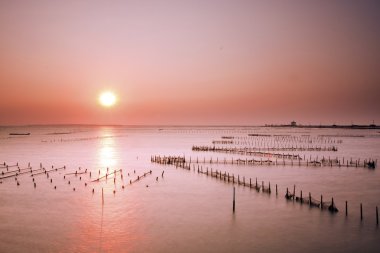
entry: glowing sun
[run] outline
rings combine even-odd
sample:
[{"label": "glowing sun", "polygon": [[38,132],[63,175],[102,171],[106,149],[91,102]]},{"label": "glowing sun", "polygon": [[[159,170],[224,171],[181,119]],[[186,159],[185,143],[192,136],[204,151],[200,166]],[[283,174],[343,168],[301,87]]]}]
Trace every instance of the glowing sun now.
[{"label": "glowing sun", "polygon": [[109,91],[108,91],[100,94],[99,98],[99,102],[102,106],[106,107],[110,107],[114,105],[115,105],[117,99],[116,98],[115,94]]}]

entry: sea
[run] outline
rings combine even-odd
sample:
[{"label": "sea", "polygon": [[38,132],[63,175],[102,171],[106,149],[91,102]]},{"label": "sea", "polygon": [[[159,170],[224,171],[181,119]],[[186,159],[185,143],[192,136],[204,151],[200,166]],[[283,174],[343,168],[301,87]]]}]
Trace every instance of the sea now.
[{"label": "sea", "polygon": [[[370,168],[363,161],[380,161],[380,131],[375,129],[370,130],[237,126],[114,126],[55,125],[51,126],[0,126],[0,252],[250,252],[380,252],[380,229],[376,219],[376,208],[380,206],[380,167]],[[323,195],[323,201],[333,200],[338,212],[334,212],[284,197],[287,190],[299,197],[302,190],[304,197],[311,195],[316,201]],[[188,166],[188,170],[177,165],[156,163],[151,159],[158,157],[184,157]],[[211,170],[233,175],[246,185],[211,176]],[[233,151],[229,152],[207,151],[193,151],[193,146],[215,147]],[[252,185],[271,185],[271,194],[249,186],[250,179]],[[275,155],[297,155],[300,159],[281,158]],[[315,165],[310,161],[340,161]],[[257,150],[254,155],[236,150]],[[232,209],[235,190],[235,210]],[[254,158],[255,163],[243,162]],[[198,171],[208,171],[207,175]]]}]

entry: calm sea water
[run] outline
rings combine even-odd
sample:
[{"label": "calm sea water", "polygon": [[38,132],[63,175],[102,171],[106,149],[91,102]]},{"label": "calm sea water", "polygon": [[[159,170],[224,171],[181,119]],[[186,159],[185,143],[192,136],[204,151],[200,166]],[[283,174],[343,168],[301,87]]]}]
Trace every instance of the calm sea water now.
[{"label": "calm sea water", "polygon": [[[224,147],[267,146],[273,145],[273,139],[261,137],[249,138],[250,133],[299,137],[308,135],[318,143],[287,142],[287,145],[338,146],[338,152],[294,152],[302,156],[362,159],[372,158],[380,160],[380,134],[377,130],[306,129],[243,127],[126,127],[76,126],[0,127],[0,163],[5,162],[9,165],[19,164],[21,170],[29,164],[36,170],[41,164],[47,169],[66,166],[65,170],[35,176],[36,188],[29,173],[18,176],[19,187],[14,177],[0,180],[0,252],[259,252],[380,252],[380,228],[376,226],[375,207],[380,205],[380,176],[379,169],[336,167],[219,165],[201,165],[246,177],[278,185],[279,194],[264,194],[242,186],[236,186],[236,213],[232,212],[232,185],[195,172],[149,162],[151,155],[178,155],[195,158],[218,159],[247,158],[241,155],[196,152],[191,150],[192,145],[213,145],[212,140],[222,140],[221,136],[232,136],[240,143],[220,145]],[[334,214],[284,199],[287,186],[291,189],[296,185],[297,195],[301,189],[306,196],[310,191],[317,200],[322,193],[326,200],[333,197],[340,212]],[[116,169],[123,169],[123,180],[118,173],[114,184],[113,177],[97,182],[90,181],[105,174],[108,166],[110,172]],[[151,170],[152,174],[131,185],[128,182]],[[79,176],[65,174],[86,169],[92,173],[91,180],[88,173]],[[30,136],[9,136],[11,132],[31,132]],[[360,221],[360,203],[363,203],[364,219]],[[348,217],[344,213],[345,201],[348,201]],[[102,204],[102,187],[104,192],[104,204]]]}]

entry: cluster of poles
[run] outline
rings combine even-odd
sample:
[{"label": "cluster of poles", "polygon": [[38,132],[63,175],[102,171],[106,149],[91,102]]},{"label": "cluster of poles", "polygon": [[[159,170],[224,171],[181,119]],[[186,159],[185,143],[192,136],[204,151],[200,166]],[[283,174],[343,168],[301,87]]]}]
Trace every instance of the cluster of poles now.
[{"label": "cluster of poles", "polygon": [[274,153],[268,152],[256,151],[252,149],[242,148],[226,148],[211,146],[193,146],[191,151],[205,152],[209,152],[226,153],[233,154],[248,155],[252,156],[269,157],[273,157],[285,159],[293,159],[297,160],[298,159],[303,159],[299,156],[301,155],[291,154],[286,154]]},{"label": "cluster of poles", "polygon": [[[4,163],[0,165],[1,172],[0,181],[1,184],[5,179],[14,178],[18,187],[20,184],[20,180],[19,182],[18,177],[23,175],[28,174],[33,178],[32,182],[33,182],[35,188],[37,187],[36,183],[34,179],[35,176],[41,175],[45,174],[49,179],[49,174],[52,173],[62,170],[66,169],[66,166],[61,167],[57,167],[51,166],[51,169],[45,169],[40,162],[40,166],[38,169],[34,169],[30,166],[30,162],[26,168],[20,168],[19,164],[17,163],[13,165],[9,165],[4,162]],[[52,183],[52,178],[51,181]]]},{"label": "cluster of poles", "polygon": [[[52,173],[57,172],[61,170],[66,170],[66,166],[58,167],[51,166],[51,169],[47,169],[40,163],[39,169],[33,169],[29,162],[27,167],[22,169],[18,163],[11,165],[4,163],[0,165],[0,171],[1,169],[0,178],[0,183],[2,184],[4,180],[9,179],[13,177],[17,185],[20,186],[21,184],[19,180],[20,176],[28,175],[32,178],[32,182],[35,189],[37,186],[37,181],[35,180],[35,176],[46,175],[46,177],[54,187],[55,191],[58,186],[53,184],[53,179],[51,176]],[[122,181],[122,189],[126,188],[125,187],[123,177],[123,173],[122,169],[111,171],[107,168],[105,175],[101,175],[101,170],[98,171],[98,175],[95,179],[91,179],[92,177],[92,172],[87,170],[88,169],[82,170],[80,166],[79,169],[72,172],[65,173],[63,176],[63,180],[67,181],[67,185],[71,185],[70,177],[73,176],[81,181],[83,175],[88,174],[89,176],[89,180],[83,180],[85,188],[90,183],[94,183],[99,182],[103,180],[113,179],[114,184],[116,184],[117,174],[119,174]],[[152,174],[152,170],[151,170],[137,176],[135,179],[130,179],[128,185],[131,185],[138,182],[142,179]],[[104,192],[102,187],[102,203],[104,203]],[[92,193],[95,194],[95,188],[92,188]],[[113,192],[115,195],[116,191],[114,188]],[[72,191],[76,191],[75,186]],[[136,174],[135,169],[132,173]],[[131,175],[128,173],[128,177]],[[162,175],[163,178],[163,172]]]},{"label": "cluster of poles", "polygon": [[193,145],[192,149],[195,151],[214,151],[216,150],[221,152],[230,153],[243,153],[243,154],[251,152],[264,151],[311,151],[315,152],[328,151],[338,151],[337,147],[333,146],[327,147],[328,146],[323,147],[319,146],[303,146],[275,147],[269,147],[265,148],[261,147],[227,147],[205,146],[199,146]]},{"label": "cluster of poles", "polygon": [[[257,134],[248,134],[248,136],[221,136],[221,140],[212,140],[213,146],[201,145],[202,146],[192,145],[192,151],[203,152],[209,152],[233,154],[267,158],[258,160],[252,159],[237,159],[231,158],[230,160],[225,158],[220,160],[217,156],[216,160],[211,158],[206,160],[206,158],[200,159],[196,158],[196,163],[236,164],[251,165],[275,165],[306,166],[351,167],[362,167],[371,169],[375,169],[377,165],[377,160],[372,159],[356,160],[342,158],[342,159],[326,157],[322,156],[321,158],[317,157],[312,159],[311,154],[308,160],[304,154],[303,158],[298,154],[293,154],[275,153],[272,151],[313,151],[330,151],[334,152],[338,150],[338,146],[311,146],[309,145],[293,146],[294,143],[337,143],[339,144],[343,142],[330,137],[319,136],[314,138],[309,135],[294,136],[292,135],[279,135]],[[246,144],[247,140],[251,145],[254,141],[255,146],[233,147],[219,147],[214,144],[235,144],[239,139],[239,145],[241,140]],[[278,146],[268,146],[268,142]],[[288,143],[292,143],[291,147]]]},{"label": "cluster of poles", "polygon": [[212,143],[215,144],[226,144],[242,146],[247,146],[265,148],[273,147],[284,148],[290,148],[295,146],[302,147],[309,145],[319,146],[324,145],[341,144],[343,140],[337,140],[330,138],[317,137],[303,136],[279,135],[255,134],[249,134],[249,136],[222,136],[221,140],[213,140]]},{"label": "cluster of poles", "polygon": [[228,140],[214,140],[213,139],[212,144],[224,144],[222,145],[230,144],[234,144],[234,141]]},{"label": "cluster of poles", "polygon": [[[254,189],[259,192],[270,194],[272,193],[271,183],[269,181],[266,187],[263,180],[259,185],[257,177],[253,183],[251,178],[246,181],[244,176],[240,178],[240,175],[229,174],[229,173],[216,170],[207,167],[204,169],[203,167],[190,162],[187,164],[185,157],[177,156],[151,156],[151,162],[160,164],[169,165],[175,166],[177,168],[181,168],[190,171],[193,167],[193,171],[197,170],[197,173],[212,177],[224,182],[235,184],[245,187],[249,187],[250,189]],[[320,196],[320,201],[313,198],[310,192],[305,198],[301,189],[300,194],[301,195],[297,196],[295,191],[296,187],[294,184],[293,190],[293,194],[286,188],[285,198],[289,201],[295,201],[301,204],[307,204],[311,207],[319,208],[322,210],[327,210],[332,213],[335,213],[339,211],[335,205],[333,197],[331,198],[331,202],[323,201],[323,195]],[[233,195],[233,212],[235,212],[235,188],[234,186]],[[360,219],[363,220],[363,207],[360,203]],[[379,224],[378,212],[378,208],[376,205],[376,224]],[[345,215],[348,216],[348,204],[346,200],[345,205]],[[275,193],[277,196],[279,191],[277,184],[275,184]]]},{"label": "cluster of poles", "polygon": [[248,138],[246,137],[239,137],[245,140],[255,140],[269,142],[274,141],[272,142],[293,143],[316,143],[321,144],[326,143],[324,144],[331,143],[338,143],[338,144],[342,143],[342,139],[336,139],[331,137],[325,136],[321,136],[299,135],[283,135],[279,134],[275,135],[265,134],[248,134]]},{"label": "cluster of poles", "polygon": [[289,200],[292,200],[298,202],[302,204],[307,204],[311,207],[316,207],[321,209],[322,210],[326,208],[331,212],[334,213],[339,211],[336,207],[334,203],[334,199],[332,197],[331,202],[324,202],[323,199],[323,195],[320,196],[320,201],[313,198],[312,197],[310,191],[308,195],[309,196],[303,197],[303,193],[301,189],[300,194],[300,196],[296,196],[295,190],[296,186],[294,184],[293,193],[291,193],[288,189],[287,187],[286,191],[285,198]]}]

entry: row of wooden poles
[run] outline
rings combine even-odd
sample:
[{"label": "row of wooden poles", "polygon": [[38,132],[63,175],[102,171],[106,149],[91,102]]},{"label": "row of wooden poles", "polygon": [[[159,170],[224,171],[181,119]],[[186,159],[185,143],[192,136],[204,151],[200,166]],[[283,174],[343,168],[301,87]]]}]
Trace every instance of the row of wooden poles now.
[{"label": "row of wooden poles", "polygon": [[[6,169],[6,171],[2,171],[1,173],[0,180],[9,178],[14,177],[15,177],[17,182],[17,176],[28,174],[32,177],[43,174],[45,174],[49,175],[49,173],[58,171],[59,170],[66,169],[66,166],[58,167],[51,166],[51,169],[47,169],[42,166],[42,164],[39,165],[41,166],[37,169],[32,170],[34,169],[30,166],[29,162],[27,167],[22,169],[19,167],[18,163],[14,165],[6,165],[6,163],[4,163],[0,168],[1,169]],[[13,167],[17,167],[17,169],[9,170],[9,168],[15,168]]]},{"label": "row of wooden poles", "polygon": [[[244,145],[262,145],[262,146],[270,144],[277,145],[281,144],[284,145],[307,144],[320,144],[318,145],[325,144],[341,144],[344,142],[341,140],[332,140],[313,138],[308,138],[310,139],[304,138],[305,139],[299,138],[300,139],[294,138],[288,138],[277,136],[273,136],[267,135],[269,136],[250,136],[246,137],[238,136],[222,136],[221,139],[214,139],[213,141],[217,142],[221,140],[230,141],[231,144]],[[290,136],[293,137],[295,136]]]},{"label": "row of wooden poles", "polygon": [[265,140],[271,139],[275,141],[290,142],[307,142],[309,143],[314,141],[315,142],[321,142],[319,143],[326,142],[332,143],[337,142],[341,142],[341,139],[338,139],[334,137],[318,135],[319,136],[303,135],[281,134],[269,134],[251,133],[246,136],[223,136],[220,138],[225,139],[235,139],[250,140],[254,139],[261,140],[267,141]]},{"label": "row of wooden poles", "polygon": [[[193,163],[186,163],[184,157],[169,156],[165,156],[166,159],[160,159],[160,156],[151,156],[151,162],[161,164],[168,165],[172,165],[178,168],[180,168],[191,171],[191,164],[194,172],[197,169],[197,173],[203,174],[207,176],[210,176],[225,182],[239,185],[240,186],[252,188],[259,192],[270,194],[272,193],[271,184],[269,181],[268,186],[264,186],[264,182],[263,180],[260,186],[256,177],[254,184],[251,180],[253,179],[249,178],[249,183],[245,181],[244,175],[241,179],[240,175],[235,176],[234,174],[230,175],[229,173],[216,170],[206,167],[204,171],[203,166],[196,165]],[[323,202],[323,195],[320,196],[320,201],[313,198],[310,192],[307,197],[303,197],[303,193],[301,189],[300,196],[296,196],[295,190],[296,186],[294,185],[292,194],[287,187],[285,197],[286,199],[298,202],[301,204],[307,204],[311,207],[315,207],[324,210],[326,209],[333,213],[339,212],[335,205],[333,197],[330,202]],[[379,225],[378,208],[376,205],[376,224]],[[363,207],[360,203],[360,219],[363,220]],[[235,188],[234,186],[233,201],[233,211],[235,211]],[[346,200],[345,205],[345,215],[348,216],[348,203]],[[275,192],[278,196],[278,187],[275,183]],[[166,162],[162,161],[166,160]]]},{"label": "row of wooden poles", "polygon": [[[192,146],[192,151],[205,152],[211,152],[222,153],[235,154],[251,156],[256,156],[272,158],[273,157],[282,159],[301,160],[302,160],[302,157],[298,154],[272,153],[274,152],[264,151],[259,149],[251,148],[235,148],[237,147],[231,148],[222,147],[208,146]],[[303,161],[304,159],[305,161],[305,155],[304,157]]]},{"label": "row of wooden poles", "polygon": [[309,163],[315,163],[315,165],[332,166],[337,166],[342,167],[340,166],[363,167],[368,167],[375,168],[378,160],[374,160],[370,158],[363,161],[359,159],[353,161],[352,158],[350,160],[343,157],[342,160],[337,158],[333,159],[327,156],[326,159],[323,155],[321,160],[318,155],[314,161],[310,156],[308,161],[304,154],[303,158],[298,154],[291,154],[277,153],[258,151],[254,149],[248,148],[227,148],[211,146],[193,146],[192,151],[210,152],[223,153],[235,154],[251,156],[255,156],[271,158],[275,158],[291,160],[301,160],[306,161],[306,166]]},{"label": "row of wooden poles", "polygon": [[[130,180],[129,183],[131,185],[139,181],[143,178],[147,176],[152,174],[152,173],[151,169],[150,171],[144,173],[140,176],[136,176],[138,177],[134,180]],[[121,179],[123,179],[122,171],[121,169],[117,171],[115,169],[114,174],[114,182],[115,184],[116,174],[118,172],[122,173],[121,174]],[[104,205],[104,191],[102,186],[102,205]],[[99,178],[90,182],[99,182],[100,178],[101,179],[105,177],[97,177]],[[116,192],[116,190],[113,190],[113,194],[117,193]],[[124,187],[126,186],[122,185],[122,189],[126,188]],[[94,187],[92,191],[94,194]],[[107,178],[107,176],[108,172],[106,175],[106,180]],[[163,174],[162,172],[162,176],[163,178]],[[108,168],[107,169],[108,171]]]},{"label": "row of wooden poles", "polygon": [[[106,181],[110,176],[114,176],[110,179],[113,179],[114,184],[116,184],[116,177],[119,172],[120,176],[120,179],[123,180],[123,170],[121,169],[115,170],[112,172],[110,172],[108,167],[105,175],[101,176],[100,173],[100,169],[98,173],[99,173],[98,177],[90,181],[91,183],[98,182],[105,179]],[[131,185],[139,181],[143,178],[147,176],[152,174],[152,170],[146,172],[141,175],[138,175],[136,179],[132,180],[131,178],[129,181],[129,185]],[[73,175],[77,176],[81,174],[86,174],[87,172],[87,168],[84,172],[80,172],[76,171],[71,173],[67,173],[64,175],[64,179],[65,179],[67,175]],[[102,203],[104,203],[103,188],[102,189]],[[93,173],[89,172],[89,176],[91,179],[92,174]],[[124,189],[126,185],[122,184],[122,189]],[[92,188],[92,193],[94,193],[96,189]],[[116,192],[116,190],[113,190],[114,195]],[[135,169],[133,173],[136,173]],[[68,184],[70,184],[70,181],[68,181]],[[87,183],[85,183],[85,186],[87,186]],[[128,172],[128,176],[130,175]],[[81,176],[80,179],[81,181]],[[75,187],[74,190],[75,192]]]},{"label": "row of wooden poles", "polygon": [[233,138],[235,139],[252,140],[252,139],[261,141],[265,141],[288,142],[295,142],[300,143],[304,142],[309,143],[341,143],[342,141],[341,139],[337,139],[332,137],[320,136],[322,135],[315,136],[305,135],[275,134],[248,134],[248,136],[240,136]]},{"label": "row of wooden poles", "polygon": [[[218,156],[215,160],[214,158],[206,159],[205,157],[201,158],[193,158],[190,156],[188,161],[183,156],[183,162],[195,163],[198,164],[221,164],[252,165],[260,165],[291,166],[310,166],[319,167],[323,166],[328,167],[359,167],[375,169],[377,165],[377,160],[375,161],[371,159],[362,161],[358,160],[346,160],[346,164],[341,163],[339,159],[323,158],[309,161],[308,159],[304,160],[298,159],[290,159],[285,160],[284,156],[281,160],[275,159],[269,159],[269,156],[264,156],[268,159],[262,159],[258,160],[252,159],[233,159],[235,158],[227,159],[219,159]],[[173,162],[173,157],[159,156],[152,156],[151,161],[164,164],[169,164]],[[343,162],[345,161],[343,157]]]},{"label": "row of wooden poles", "polygon": [[[28,162],[28,167],[23,169],[20,168],[18,163],[11,165],[7,165],[4,161],[4,163],[0,165],[0,169],[7,169],[7,171],[0,173],[3,175],[0,179],[5,179],[15,177],[16,183],[18,187],[20,184],[17,177],[25,174],[29,174],[32,179],[35,189],[37,186],[34,177],[40,175],[45,174],[48,180],[49,179],[50,173],[59,171],[60,170],[65,170],[67,166],[53,168],[55,167],[51,165],[51,169],[45,169],[40,162],[40,169],[33,169]],[[103,179],[107,180],[109,176],[113,176],[114,182],[116,184],[116,174],[120,172],[121,179],[123,179],[122,169],[116,170],[109,172],[109,168],[107,166],[107,171],[104,176],[100,176],[100,169],[98,178],[90,181],[91,182],[98,182]],[[81,171],[80,166],[79,169],[74,172],[66,173],[64,174],[63,179],[66,179],[66,177],[71,175],[80,176],[79,179],[82,179],[80,175],[89,173],[88,170]],[[131,185],[136,182],[145,177],[152,174],[152,170],[146,172],[139,176],[134,180],[129,180],[129,184]],[[17,166],[17,169],[9,171],[9,168],[13,168]],[[90,179],[93,173],[89,172]],[[94,187],[91,192],[93,193],[95,192]],[[50,177],[50,182],[53,183],[53,181]],[[53,189],[58,189],[55,185]],[[123,184],[122,186],[123,190],[125,187]],[[87,181],[84,185],[87,186]],[[70,186],[70,179],[68,183]],[[75,188],[72,189],[75,191]],[[136,172],[134,169],[134,173]],[[114,193],[116,192],[114,189]],[[162,175],[163,178],[163,172]]]},{"label": "row of wooden poles", "polygon": [[318,152],[333,151],[337,151],[337,147],[333,146],[329,147],[305,146],[300,146],[296,147],[292,146],[288,147],[279,147],[281,146],[273,147],[265,147],[267,148],[253,146],[255,147],[220,147],[214,145],[212,146],[202,145],[196,146],[198,145],[193,145],[192,148],[193,151],[211,151],[215,152],[232,153],[238,153],[247,154],[253,152],[259,152],[282,151],[293,151],[291,152],[300,151],[313,151]]},{"label": "row of wooden poles", "polygon": [[[222,181],[243,186],[243,187],[247,187],[252,188],[260,192],[271,194],[272,192],[271,184],[270,181],[266,187],[263,180],[260,186],[256,177],[254,184],[251,180],[253,179],[249,178],[249,182],[250,183],[246,182],[244,175],[241,179],[240,175],[235,176],[234,174],[230,175],[229,173],[211,169],[210,170],[207,166],[204,171],[203,166],[197,165],[197,174],[198,173],[213,177]],[[185,163],[178,161],[169,164],[176,166],[176,168],[182,168],[187,170],[191,170],[191,164],[189,163]],[[289,193],[288,188],[285,197],[288,199],[292,199],[298,201],[298,197],[295,197],[295,193],[294,191],[293,195]],[[318,205],[312,204],[316,202],[311,202],[311,194],[309,194],[310,201],[303,201],[302,194],[301,190],[301,198],[300,203],[308,202],[310,205],[310,207],[315,207]],[[321,197],[321,201],[322,205],[317,204],[323,209],[327,206],[328,202],[322,202],[322,194]],[[278,187],[276,183],[275,188],[275,192],[278,196]],[[337,209],[329,208],[327,209],[331,211],[336,213]],[[193,170],[195,170],[196,168],[195,164],[193,164]],[[334,202],[332,200],[332,206],[334,206]],[[153,160],[152,162],[158,162]],[[295,185],[293,190],[295,191]]]},{"label": "row of wooden poles", "polygon": [[241,146],[245,145],[248,146],[268,147],[272,146],[285,147],[302,147],[314,145],[314,146],[327,147],[327,145],[338,145],[342,143],[329,143],[321,142],[323,143],[307,142],[284,142],[271,140],[265,141],[241,141],[234,139],[236,140],[227,140],[223,139],[221,140],[217,139],[213,139],[212,142],[214,142],[218,144],[222,144],[218,142],[225,141],[229,141],[229,142],[225,144],[231,144]]},{"label": "row of wooden poles", "polygon": [[225,144],[229,145],[246,146],[267,147],[274,146],[287,148],[292,147],[299,147],[301,148],[306,146],[306,144],[310,145],[314,144],[315,145],[329,145],[333,144],[337,145],[343,143],[341,142],[334,143],[326,142],[317,143],[315,142],[284,142],[272,140],[265,141],[265,140],[260,141],[256,141],[252,140],[253,141],[246,140],[248,141],[243,141],[236,139],[213,139],[212,142],[214,144]]}]

